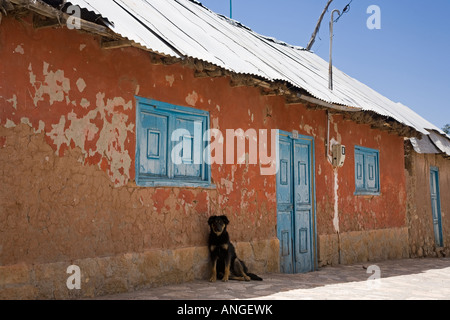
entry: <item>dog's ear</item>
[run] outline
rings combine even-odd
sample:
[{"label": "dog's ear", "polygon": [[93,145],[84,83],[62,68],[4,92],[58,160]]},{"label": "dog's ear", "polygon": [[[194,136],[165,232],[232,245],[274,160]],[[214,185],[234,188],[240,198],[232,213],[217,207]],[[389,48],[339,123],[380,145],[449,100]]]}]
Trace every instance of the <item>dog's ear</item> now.
[{"label": "dog's ear", "polygon": [[225,224],[226,225],[230,224],[229,223],[229,220],[228,220],[227,216],[223,215],[219,218],[221,218]]},{"label": "dog's ear", "polygon": [[210,217],[209,217],[208,221],[208,225],[211,225],[216,217],[217,216],[212,216]]}]

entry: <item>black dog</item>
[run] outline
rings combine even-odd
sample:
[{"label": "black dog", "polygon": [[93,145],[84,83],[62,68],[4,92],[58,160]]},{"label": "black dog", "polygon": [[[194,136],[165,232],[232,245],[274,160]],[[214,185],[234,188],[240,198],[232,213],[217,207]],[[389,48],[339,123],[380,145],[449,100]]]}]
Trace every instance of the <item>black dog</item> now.
[{"label": "black dog", "polygon": [[237,258],[235,249],[229,238],[229,235],[226,228],[229,223],[228,218],[224,215],[220,216],[211,216],[208,221],[210,227],[209,246],[210,255],[212,262],[212,271],[210,281],[215,282],[218,276],[225,282],[230,279],[234,280],[247,281],[253,280],[262,281],[263,279],[254,274],[248,273],[248,270],[244,262]]}]

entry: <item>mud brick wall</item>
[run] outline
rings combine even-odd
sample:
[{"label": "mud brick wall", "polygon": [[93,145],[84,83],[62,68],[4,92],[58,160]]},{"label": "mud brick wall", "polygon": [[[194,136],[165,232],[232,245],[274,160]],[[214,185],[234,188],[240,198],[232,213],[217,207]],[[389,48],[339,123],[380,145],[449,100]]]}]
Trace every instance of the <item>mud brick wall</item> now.
[{"label": "mud brick wall", "polygon": [[[405,163],[408,191],[407,211],[408,215],[409,239],[410,252],[412,257],[420,257],[450,255],[450,249],[449,245],[450,237],[450,161],[440,155],[432,154],[419,154],[414,151],[409,141],[405,141],[406,154]],[[431,166],[439,168],[439,180],[441,207],[441,214],[443,238],[444,248],[436,248],[432,217],[432,211],[430,189],[430,170]]]}]

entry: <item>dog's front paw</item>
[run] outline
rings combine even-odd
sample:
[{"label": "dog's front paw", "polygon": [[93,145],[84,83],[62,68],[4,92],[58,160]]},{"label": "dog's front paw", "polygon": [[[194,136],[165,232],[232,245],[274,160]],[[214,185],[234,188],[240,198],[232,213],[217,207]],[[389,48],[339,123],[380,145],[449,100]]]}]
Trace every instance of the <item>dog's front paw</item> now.
[{"label": "dog's front paw", "polygon": [[217,279],[216,275],[212,275],[209,280],[211,282],[216,282]]},{"label": "dog's front paw", "polygon": [[230,271],[227,269],[226,268],[224,275],[222,279],[223,282],[228,282],[230,274]]}]

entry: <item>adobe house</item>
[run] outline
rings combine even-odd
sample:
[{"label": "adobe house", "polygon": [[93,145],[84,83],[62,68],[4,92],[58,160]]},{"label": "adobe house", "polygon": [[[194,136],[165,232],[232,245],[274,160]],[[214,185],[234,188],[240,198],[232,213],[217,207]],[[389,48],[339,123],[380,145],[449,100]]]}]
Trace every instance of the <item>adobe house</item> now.
[{"label": "adobe house", "polygon": [[254,272],[310,272],[326,265],[409,257],[410,248],[406,204],[408,193],[404,167],[404,139],[429,134],[424,125],[410,122],[411,110],[393,102],[335,68],[333,90],[328,89],[328,64],[313,53],[257,34],[234,21],[211,12],[196,1],[72,1],[63,5],[60,1],[2,0],[0,30],[0,233],[0,298],[70,298],[89,297],[208,277],[207,220],[210,215],[226,214],[230,220],[229,231],[240,255]]},{"label": "adobe house", "polygon": [[409,232],[410,257],[435,257],[450,256],[449,242],[450,238],[450,220],[449,216],[450,208],[450,138],[437,128],[431,130],[429,135],[425,135],[420,139],[412,138],[405,141],[405,166],[406,170],[408,199],[407,204],[407,221]]}]

